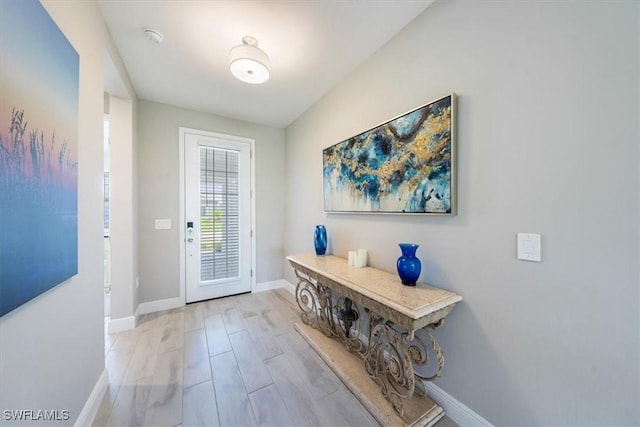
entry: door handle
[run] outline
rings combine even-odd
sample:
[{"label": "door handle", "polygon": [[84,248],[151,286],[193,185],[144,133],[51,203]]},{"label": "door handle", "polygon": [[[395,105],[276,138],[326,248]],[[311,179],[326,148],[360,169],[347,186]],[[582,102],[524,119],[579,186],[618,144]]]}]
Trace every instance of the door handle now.
[{"label": "door handle", "polygon": [[[192,234],[194,230],[192,221],[188,221],[186,224],[186,230],[189,235],[191,235]],[[191,237],[187,237],[187,242],[191,243],[195,240]]]}]

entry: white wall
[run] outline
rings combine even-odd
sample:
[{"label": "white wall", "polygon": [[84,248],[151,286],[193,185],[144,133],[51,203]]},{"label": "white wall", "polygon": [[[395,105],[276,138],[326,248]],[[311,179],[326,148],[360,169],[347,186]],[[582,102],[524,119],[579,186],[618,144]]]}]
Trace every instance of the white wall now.
[{"label": "white wall", "polygon": [[112,319],[119,319],[133,316],[137,307],[134,295],[137,291],[136,286],[135,244],[137,220],[134,216],[134,152],[132,104],[131,100],[110,95],[110,155],[111,159],[110,166],[110,222],[111,310],[110,315]]},{"label": "white wall", "polygon": [[[79,125],[79,203],[79,273],[71,279],[4,316],[0,320],[0,409],[30,409],[69,410],[71,419],[66,422],[48,423],[56,425],[73,424],[104,368],[103,267],[102,229],[103,109],[103,48],[109,36],[96,3],[90,2],[47,2],[43,5],[80,55]],[[10,425],[3,417],[2,425]],[[23,421],[15,425],[30,425]],[[42,425],[41,421],[32,424]]]},{"label": "white wall", "polygon": [[116,174],[115,179],[112,174],[111,191],[116,200],[112,202],[110,214],[116,217],[111,219],[111,226],[116,228],[116,233],[111,232],[111,236],[116,242],[116,248],[112,247],[110,265],[116,271],[116,282],[112,281],[111,308],[111,317],[110,330],[132,325],[133,315],[138,305],[138,291],[135,285],[138,274],[137,188],[137,122],[136,117],[137,97],[123,62],[110,36],[104,49],[105,97],[105,109],[108,105],[112,96],[117,107],[110,117],[111,125],[115,130],[115,141],[112,137],[116,152],[115,157],[111,154],[110,164],[114,167]]},{"label": "white wall", "polygon": [[[284,191],[284,130],[147,101],[141,100],[138,105],[139,159],[138,163],[139,255],[139,274],[140,278],[139,299],[141,303],[180,296],[179,282],[180,250],[179,196],[178,127],[185,127],[255,139],[256,205],[256,266],[257,284],[283,278],[283,269]],[[172,219],[172,230],[154,230],[154,219]]]},{"label": "white wall", "polygon": [[[348,249],[368,247],[372,266],[394,272],[400,241],[420,243],[418,254],[423,263],[422,281],[460,293],[464,299],[437,334],[445,352],[446,366],[438,385],[496,425],[640,425],[639,210],[639,79],[638,75],[639,5],[636,1],[600,2],[486,2],[451,0],[436,2],[286,130],[286,179],[285,252],[312,252],[313,226],[325,222],[333,253],[345,257]],[[455,217],[418,217],[324,214],[322,203],[322,149],[454,90],[458,95],[458,165],[459,215]],[[541,264],[516,260],[515,254],[516,232],[542,233],[543,251]],[[286,279],[295,282],[290,266],[285,266]]]}]

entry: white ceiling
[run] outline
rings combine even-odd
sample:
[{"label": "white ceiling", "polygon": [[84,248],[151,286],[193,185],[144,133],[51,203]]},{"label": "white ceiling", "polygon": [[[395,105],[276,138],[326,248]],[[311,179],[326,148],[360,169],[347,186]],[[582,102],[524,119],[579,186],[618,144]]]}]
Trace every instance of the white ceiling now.
[{"label": "white ceiling", "polygon": [[[143,99],[283,128],[291,123],[344,78],[359,64],[381,47],[427,7],[434,0],[291,0],[287,1],[159,0],[98,0],[100,7],[138,96]],[[251,85],[236,80],[228,69],[229,50],[240,43],[245,35],[253,35],[270,58],[271,79],[263,85]],[[165,38],[162,44],[154,44],[142,34],[145,26],[159,30]]]}]

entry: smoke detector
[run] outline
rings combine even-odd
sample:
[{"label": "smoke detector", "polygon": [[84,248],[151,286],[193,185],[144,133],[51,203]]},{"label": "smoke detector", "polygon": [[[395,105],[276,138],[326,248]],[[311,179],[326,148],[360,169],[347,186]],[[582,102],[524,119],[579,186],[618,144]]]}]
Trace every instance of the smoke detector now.
[{"label": "smoke detector", "polygon": [[160,44],[164,39],[164,37],[162,33],[155,29],[149,28],[144,28],[144,33],[148,40],[149,40],[157,44]]}]

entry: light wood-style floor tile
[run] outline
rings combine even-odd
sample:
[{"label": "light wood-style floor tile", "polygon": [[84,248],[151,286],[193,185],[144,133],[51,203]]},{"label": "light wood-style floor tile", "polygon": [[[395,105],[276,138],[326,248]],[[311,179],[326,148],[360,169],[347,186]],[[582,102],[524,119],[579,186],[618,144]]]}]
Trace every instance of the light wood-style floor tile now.
[{"label": "light wood-style floor tile", "polygon": [[140,332],[134,329],[135,330],[130,330],[109,334],[112,342],[110,350],[114,350],[126,348],[135,348]]},{"label": "light wood-style floor tile", "polygon": [[261,318],[258,312],[256,316],[249,317],[244,319],[247,330],[255,345],[256,357],[259,357],[263,361],[284,353],[283,351],[273,338],[274,338],[272,331]]},{"label": "light wood-style floor tile", "polygon": [[261,389],[249,394],[249,398],[253,409],[257,424],[260,427],[292,427],[296,426],[291,418],[279,393],[274,385],[269,386]]},{"label": "light wood-style floor tile", "polygon": [[256,425],[247,394],[243,384],[239,369],[233,352],[227,352],[211,358],[212,371],[214,376],[214,385],[219,417],[220,425],[224,427],[246,426],[247,427]]},{"label": "light wood-style floor tile", "polygon": [[206,318],[213,315],[217,315],[221,314],[220,306],[222,299],[213,300],[205,301],[198,303],[202,310],[202,314],[203,318]]},{"label": "light wood-style floor tile", "polygon": [[144,331],[156,328],[162,327],[166,324],[168,317],[168,310],[163,312],[155,312],[151,313],[143,314],[138,317],[138,324],[136,328],[139,331]]},{"label": "light wood-style floor tile", "polygon": [[127,368],[128,367],[134,352],[134,347],[125,347],[109,351],[105,359],[105,366],[109,374],[109,385],[106,393],[102,400],[94,421],[94,425],[105,425],[108,420]]},{"label": "light wood-style floor tile", "polygon": [[294,322],[286,319],[281,315],[276,307],[271,307],[267,305],[265,308],[259,311],[260,319],[267,328],[271,331],[270,333],[273,337],[294,332],[293,326]]},{"label": "light wood-style floor tile", "polygon": [[295,321],[299,320],[300,316],[300,310],[292,296],[287,291],[282,289],[278,289],[271,292],[266,292],[261,296],[265,302],[280,314],[282,318]]},{"label": "light wood-style floor tile", "polygon": [[115,427],[126,426],[143,426],[147,405],[148,405],[149,393],[151,389],[151,377],[140,378],[134,385],[121,385],[119,390],[111,413],[107,425]]},{"label": "light wood-style floor tile", "polygon": [[295,425],[300,427],[313,426],[321,426],[322,415],[316,400],[312,395],[309,389],[309,385],[305,380],[306,375],[298,372],[291,365],[289,359],[289,355],[286,353],[275,357],[266,361],[266,365],[271,374],[275,384],[286,406]]},{"label": "light wood-style floor tile", "polygon": [[162,426],[172,427],[182,422],[183,380],[183,354],[182,349],[161,353],[158,358],[156,369],[152,378],[149,392],[147,406],[143,423],[144,425],[161,427]]},{"label": "light wood-style floor tile", "polygon": [[[105,340],[105,364],[109,372],[109,386],[93,422],[92,427],[121,427],[130,426],[153,427],[186,427],[195,426],[228,427],[272,426],[321,427],[348,426],[366,427],[379,425],[347,388],[294,329],[293,325],[299,318],[299,310],[293,297],[284,289],[255,294],[247,294],[191,304],[177,309],[142,315],[137,329],[106,335]],[[436,425],[442,427],[456,427],[447,417]]]},{"label": "light wood-style floor tile", "polygon": [[168,315],[168,319],[162,328],[163,329],[160,342],[159,351],[160,353],[184,348],[184,311],[178,311]]},{"label": "light wood-style floor tile", "polygon": [[257,353],[256,348],[248,332],[246,330],[229,335],[233,349],[247,393],[250,393],[274,383],[266,367],[260,357],[256,357]]},{"label": "light wood-style floor tile", "polygon": [[187,387],[207,381],[211,380],[211,372],[208,347],[207,346],[207,338],[203,329],[186,332],[185,336],[184,357],[184,386]]},{"label": "light wood-style floor tile", "polygon": [[231,351],[231,346],[226,329],[225,328],[222,315],[214,315],[206,318],[205,321],[205,327],[210,357],[211,356]]},{"label": "light wood-style floor tile", "polygon": [[380,425],[376,421],[348,390],[341,389],[319,400],[319,406],[323,414],[327,419],[325,425],[339,426],[366,427],[372,427]]},{"label": "light wood-style floor tile", "polygon": [[258,294],[244,294],[233,297],[233,300],[241,314],[243,320],[247,318],[253,317],[257,316],[259,311],[264,308],[263,303],[255,296]]},{"label": "light wood-style floor tile", "polygon": [[220,306],[225,326],[228,334],[232,334],[240,331],[245,330],[245,326],[243,322],[242,315],[239,310],[234,303],[228,303]]},{"label": "light wood-style floor tile", "polygon": [[182,425],[185,427],[217,427],[220,425],[218,419],[217,407],[214,389],[212,381],[207,381],[184,389],[183,396],[183,421]]},{"label": "light wood-style floor tile", "polygon": [[290,361],[291,367],[301,374],[308,383],[310,391],[315,398],[319,399],[338,390],[338,385],[334,375],[328,369],[324,367],[324,363],[298,334],[294,333],[280,336],[275,339],[284,351],[291,354]]},{"label": "light wood-style floor tile", "polygon": [[147,330],[143,330],[139,335],[138,341],[135,348],[133,356],[123,380],[123,384],[130,385],[136,384],[139,379],[153,375],[158,356],[158,351],[162,335],[162,328],[154,328]]},{"label": "light wood-style floor tile", "polygon": [[189,304],[183,308],[184,312],[185,332],[193,330],[200,329],[204,328],[203,306],[201,302],[196,304]]}]

